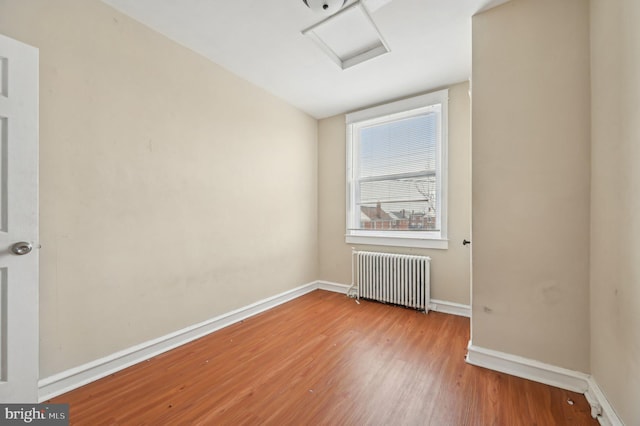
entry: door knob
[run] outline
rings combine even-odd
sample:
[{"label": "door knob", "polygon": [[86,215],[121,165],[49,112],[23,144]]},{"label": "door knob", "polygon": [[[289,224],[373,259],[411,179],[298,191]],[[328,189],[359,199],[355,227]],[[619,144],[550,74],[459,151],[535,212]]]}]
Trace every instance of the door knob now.
[{"label": "door knob", "polygon": [[30,253],[32,250],[32,244],[28,242],[16,242],[11,248],[11,250],[14,254],[19,255],[24,255]]}]

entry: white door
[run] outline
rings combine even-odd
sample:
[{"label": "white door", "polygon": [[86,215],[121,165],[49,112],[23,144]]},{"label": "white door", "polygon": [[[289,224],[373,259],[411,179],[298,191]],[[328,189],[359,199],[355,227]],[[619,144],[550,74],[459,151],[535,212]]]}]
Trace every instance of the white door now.
[{"label": "white door", "polygon": [[37,402],[38,356],[38,250],[33,248],[38,242],[38,174],[38,49],[0,35],[0,402],[15,402],[32,403]]}]

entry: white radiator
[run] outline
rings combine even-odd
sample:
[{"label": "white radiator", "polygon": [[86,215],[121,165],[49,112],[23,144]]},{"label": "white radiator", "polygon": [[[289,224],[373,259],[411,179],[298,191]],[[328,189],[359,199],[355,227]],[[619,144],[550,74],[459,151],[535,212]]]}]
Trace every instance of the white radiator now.
[{"label": "white radiator", "polygon": [[354,251],[353,269],[354,283],[357,289],[358,298],[370,299],[386,303],[400,305],[428,312],[430,300],[430,258],[426,256],[406,255],[360,251]]}]

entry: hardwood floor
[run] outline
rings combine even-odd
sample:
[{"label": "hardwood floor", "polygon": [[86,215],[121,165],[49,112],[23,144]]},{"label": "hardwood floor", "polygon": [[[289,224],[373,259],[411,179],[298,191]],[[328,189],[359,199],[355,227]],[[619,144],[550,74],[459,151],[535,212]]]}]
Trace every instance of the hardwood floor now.
[{"label": "hardwood floor", "polygon": [[56,398],[50,402],[69,403],[71,425],[241,425],[245,424],[348,425],[598,425],[589,415],[589,406],[582,395],[469,365],[464,360],[469,334],[469,322],[467,318],[432,312],[427,315],[407,309],[363,301],[359,304],[343,295],[321,291],[315,292]]}]

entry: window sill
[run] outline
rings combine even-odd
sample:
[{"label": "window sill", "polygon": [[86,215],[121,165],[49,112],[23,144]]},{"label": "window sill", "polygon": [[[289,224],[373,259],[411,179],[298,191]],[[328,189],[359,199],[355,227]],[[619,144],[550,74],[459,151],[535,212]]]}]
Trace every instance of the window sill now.
[{"label": "window sill", "polygon": [[371,245],[390,246],[414,248],[442,249],[444,250],[448,249],[448,239],[430,238],[424,238],[400,236],[361,235],[345,235],[345,241],[349,244],[360,244]]}]

